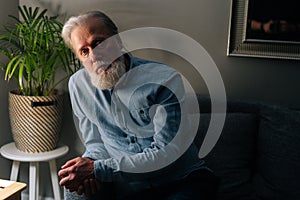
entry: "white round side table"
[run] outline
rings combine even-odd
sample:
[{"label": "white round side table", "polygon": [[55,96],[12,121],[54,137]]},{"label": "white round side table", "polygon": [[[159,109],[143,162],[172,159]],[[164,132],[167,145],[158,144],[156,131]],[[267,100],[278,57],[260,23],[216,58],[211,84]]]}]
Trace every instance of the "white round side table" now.
[{"label": "white round side table", "polygon": [[53,191],[55,200],[60,200],[61,198],[60,194],[60,190],[58,182],[58,178],[56,164],[56,159],[68,153],[69,149],[66,145],[58,147],[54,150],[45,152],[37,153],[30,153],[19,151],[16,147],[14,142],[5,145],[1,147],[0,151],[2,156],[13,161],[10,178],[13,181],[17,181],[20,162],[29,162],[29,200],[37,200],[39,192],[39,162],[49,162],[50,173],[52,182]]}]

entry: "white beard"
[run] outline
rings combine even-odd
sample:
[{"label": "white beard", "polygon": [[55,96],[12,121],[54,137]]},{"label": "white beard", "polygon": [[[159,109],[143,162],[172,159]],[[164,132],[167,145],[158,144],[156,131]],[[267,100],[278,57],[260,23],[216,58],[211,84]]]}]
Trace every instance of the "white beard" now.
[{"label": "white beard", "polygon": [[102,90],[109,89],[113,88],[117,83],[122,76],[126,73],[126,66],[124,61],[124,57],[119,58],[121,59],[115,61],[112,63],[111,64],[110,68],[105,71],[103,71],[99,73],[97,73],[97,69],[102,66],[103,66],[107,65],[101,61],[97,61],[94,65],[97,65],[92,68],[96,69],[91,73],[90,74],[91,79],[91,83],[96,87]]}]

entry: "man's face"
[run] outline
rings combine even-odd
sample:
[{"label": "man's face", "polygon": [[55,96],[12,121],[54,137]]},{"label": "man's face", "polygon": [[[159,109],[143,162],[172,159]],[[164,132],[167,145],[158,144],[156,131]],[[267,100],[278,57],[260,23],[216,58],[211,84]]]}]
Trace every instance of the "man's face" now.
[{"label": "man's face", "polygon": [[73,49],[79,59],[83,64],[90,74],[92,83],[97,87],[101,89],[109,89],[113,87],[122,75],[126,72],[126,68],[121,51],[121,46],[119,41],[114,37],[109,38],[111,35],[105,26],[102,21],[96,18],[90,17],[85,22],[78,26],[73,29],[71,33],[71,40]]}]

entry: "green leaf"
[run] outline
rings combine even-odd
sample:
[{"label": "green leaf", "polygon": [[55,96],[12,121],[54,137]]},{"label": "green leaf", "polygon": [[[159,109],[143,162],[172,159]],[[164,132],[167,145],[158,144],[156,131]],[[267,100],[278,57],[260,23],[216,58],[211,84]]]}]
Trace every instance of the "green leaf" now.
[{"label": "green leaf", "polygon": [[14,67],[16,61],[17,63],[18,61],[20,56],[19,55],[17,56],[10,60],[10,61],[7,66],[5,76],[5,80],[9,80],[12,75],[11,74],[13,73],[11,73],[13,69],[11,68]]},{"label": "green leaf", "polygon": [[[4,27],[4,32],[0,34],[0,53],[6,56],[9,60],[8,64],[3,64],[1,68],[5,71],[5,79],[7,80],[13,77],[17,79],[20,88],[25,95],[29,95],[44,94],[49,92],[61,82],[66,79],[80,68],[80,63],[73,53],[64,43],[61,34],[63,24],[57,20],[57,16],[46,16],[47,9],[41,10],[37,7],[18,6],[20,19],[15,16],[10,16],[15,22],[13,26],[8,26]],[[56,71],[61,68],[65,74],[62,78],[56,81]]]},{"label": "green leaf", "polygon": [[23,82],[23,76],[24,66],[24,62],[22,62],[19,69],[19,79],[18,77],[19,82],[19,86],[21,91],[24,91]]}]

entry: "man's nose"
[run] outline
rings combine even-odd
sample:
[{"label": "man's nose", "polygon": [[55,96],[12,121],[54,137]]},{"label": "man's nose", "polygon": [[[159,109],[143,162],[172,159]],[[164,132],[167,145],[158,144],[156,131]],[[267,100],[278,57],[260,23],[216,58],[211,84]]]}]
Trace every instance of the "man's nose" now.
[{"label": "man's nose", "polygon": [[89,56],[92,63],[93,61],[93,63],[102,59],[102,57],[99,52],[96,52],[98,51],[94,48],[92,49],[90,49],[90,52]]}]

